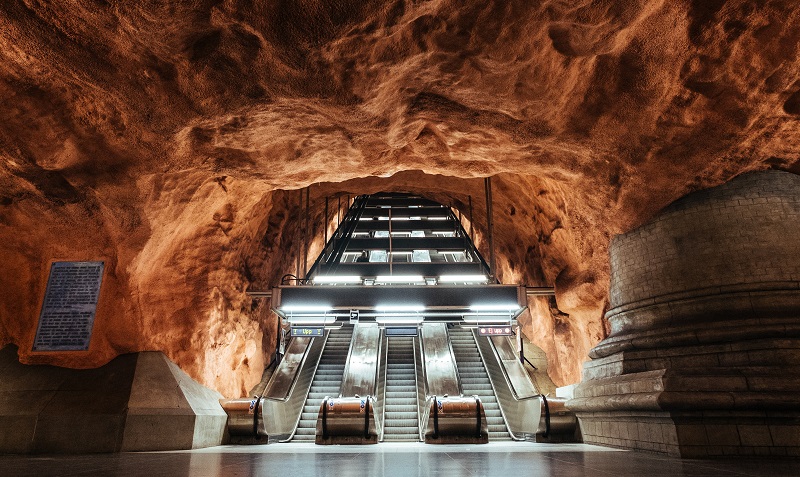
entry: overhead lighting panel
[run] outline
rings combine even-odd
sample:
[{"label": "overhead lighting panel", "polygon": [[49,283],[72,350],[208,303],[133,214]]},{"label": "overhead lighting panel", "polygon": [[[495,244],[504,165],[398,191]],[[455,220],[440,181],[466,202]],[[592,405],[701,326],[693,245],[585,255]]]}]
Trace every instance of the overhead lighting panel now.
[{"label": "overhead lighting panel", "polygon": [[375,308],[376,311],[386,313],[419,313],[425,310],[425,305],[415,304],[408,305],[406,304],[392,304],[390,305],[376,305]]},{"label": "overhead lighting panel", "polygon": [[487,276],[483,275],[443,275],[439,277],[439,283],[469,283],[473,284],[478,283],[486,283],[488,280]]},{"label": "overhead lighting panel", "polygon": [[471,311],[480,312],[513,312],[518,310],[521,308],[519,304],[515,303],[499,303],[497,304],[479,304],[471,305],[470,308]]},{"label": "overhead lighting panel", "polygon": [[299,317],[293,316],[288,319],[289,323],[294,326],[323,326],[333,324],[336,320],[336,316],[301,316]]},{"label": "overhead lighting panel", "polygon": [[312,313],[325,313],[334,309],[329,305],[317,305],[297,304],[295,305],[289,304],[281,306],[280,310],[285,313],[311,314]]},{"label": "overhead lighting panel", "polygon": [[384,275],[375,277],[375,283],[415,283],[424,282],[424,278],[420,275]]},{"label": "overhead lighting panel", "polygon": [[381,316],[377,316],[375,319],[379,325],[391,325],[395,326],[400,325],[417,325],[423,322],[423,316],[403,315],[385,315]]},{"label": "overhead lighting panel", "polygon": [[314,284],[360,284],[362,281],[362,277],[358,276],[346,276],[342,275],[338,276],[334,275],[325,275],[321,276],[317,276],[313,278]]}]

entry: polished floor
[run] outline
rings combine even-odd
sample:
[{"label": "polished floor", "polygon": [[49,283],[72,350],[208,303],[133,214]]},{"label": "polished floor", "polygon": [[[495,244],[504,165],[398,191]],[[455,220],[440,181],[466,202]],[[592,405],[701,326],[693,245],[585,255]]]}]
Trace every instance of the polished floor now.
[{"label": "polished floor", "polygon": [[214,476],[283,476],[290,477],[323,476],[339,477],[466,476],[555,476],[560,477],[583,476],[693,476],[800,476],[800,461],[765,459],[731,460],[681,460],[653,454],[617,450],[580,444],[490,443],[485,445],[462,445],[384,444],[372,446],[316,446],[312,444],[277,444],[266,446],[225,446],[191,451],[84,455],[76,456],[22,456],[0,455],[0,476]]}]

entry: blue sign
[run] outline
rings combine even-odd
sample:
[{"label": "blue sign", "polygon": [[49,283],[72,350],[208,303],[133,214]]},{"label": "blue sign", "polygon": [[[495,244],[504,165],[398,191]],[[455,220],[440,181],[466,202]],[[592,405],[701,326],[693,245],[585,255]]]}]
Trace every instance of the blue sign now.
[{"label": "blue sign", "polygon": [[418,327],[386,327],[385,332],[386,336],[418,336]]}]

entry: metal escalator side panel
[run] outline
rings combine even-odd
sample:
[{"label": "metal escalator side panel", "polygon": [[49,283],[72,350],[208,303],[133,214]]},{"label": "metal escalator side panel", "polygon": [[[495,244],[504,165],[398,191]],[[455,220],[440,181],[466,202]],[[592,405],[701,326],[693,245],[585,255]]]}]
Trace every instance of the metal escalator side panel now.
[{"label": "metal escalator side panel", "polygon": [[340,397],[375,395],[376,391],[380,353],[380,345],[381,331],[377,324],[369,323],[360,323],[355,326],[345,369],[343,374],[340,392]]},{"label": "metal escalator side panel", "polygon": [[299,375],[299,371],[304,362],[311,343],[314,338],[306,337],[295,337],[291,341],[287,350],[283,358],[268,382],[263,394],[264,398],[279,400],[284,400],[290,395]]},{"label": "metal escalator side panel", "polygon": [[[302,359],[296,369],[294,378],[290,390],[281,398],[273,398],[266,395],[261,404],[263,430],[265,434],[279,439],[287,435],[291,438],[299,421],[310,387],[330,332],[328,330],[322,338],[311,338],[311,342],[307,347]],[[267,391],[280,395],[277,383],[274,390]],[[288,349],[293,354],[292,345]]]},{"label": "metal escalator side panel", "polygon": [[383,442],[385,429],[384,425],[385,419],[385,410],[386,392],[388,339],[382,330],[380,341],[380,347],[378,367],[378,380],[375,393],[377,397],[376,405],[376,424],[380,426],[379,431],[379,442]]},{"label": "metal escalator side panel", "polygon": [[[492,336],[487,338],[494,349],[496,357],[502,365],[502,368],[516,399],[524,399],[540,395],[530,376],[521,363],[513,341],[507,336]],[[481,339],[480,336],[475,339]]]},{"label": "metal escalator side panel", "polygon": [[472,335],[476,343],[499,406],[500,410],[509,433],[514,440],[525,440],[534,436],[538,432],[542,432],[542,405],[541,396],[537,394],[530,394],[523,397],[517,398],[509,378],[503,366],[503,362],[497,352],[491,340],[487,337],[477,336],[477,330],[473,330]]},{"label": "metal escalator side panel", "polygon": [[419,441],[424,441],[424,437],[426,429],[426,423],[428,416],[428,412],[430,408],[427,404],[428,389],[427,384],[427,379],[425,373],[424,355],[422,349],[422,340],[420,336],[416,336],[413,341],[414,345],[415,373],[415,377],[417,385],[417,399],[418,421]]},{"label": "metal escalator side panel", "polygon": [[442,395],[457,396],[461,394],[461,387],[450,342],[445,323],[427,323],[422,326],[422,349],[428,395]]},{"label": "metal escalator side panel", "polygon": [[221,400],[224,409],[228,415],[228,430],[231,435],[240,436],[267,436],[263,411],[264,400],[285,401],[291,393],[300,375],[300,370],[308,352],[312,338],[296,338],[291,342],[285,357],[276,368],[264,389],[263,394],[252,399],[246,398]]}]

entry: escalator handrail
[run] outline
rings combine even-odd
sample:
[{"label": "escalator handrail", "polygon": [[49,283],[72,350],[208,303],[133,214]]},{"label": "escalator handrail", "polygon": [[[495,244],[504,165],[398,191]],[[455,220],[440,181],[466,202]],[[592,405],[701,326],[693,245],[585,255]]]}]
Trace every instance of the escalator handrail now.
[{"label": "escalator handrail", "polygon": [[[297,418],[288,437],[278,441],[281,442],[288,442],[292,440],[297,430],[297,428],[302,417],[302,408],[307,400],[311,385],[316,374],[316,368],[311,375],[308,390],[303,397],[300,409],[301,411],[297,416]],[[317,358],[315,367],[318,367],[320,360],[327,344],[328,339],[331,333],[331,330],[326,330],[324,337],[323,335],[324,340],[320,348],[319,355]],[[296,378],[292,386],[292,392],[288,394],[287,398],[280,402],[286,403],[293,395],[297,379]],[[307,352],[302,365],[297,369],[302,370],[305,368],[305,362],[309,356]],[[308,347],[309,348],[314,344],[313,340]],[[302,372],[298,371],[297,375],[298,375]]]},{"label": "escalator handrail", "polygon": [[342,382],[340,385],[340,391],[338,397],[343,397],[341,391],[341,387],[343,383],[344,385],[345,376],[348,376],[354,345],[354,343],[357,337],[358,327],[358,323],[353,326],[353,331],[350,342],[344,368],[342,375]]},{"label": "escalator handrail", "polygon": [[[537,399],[543,396],[541,393],[537,393],[527,396],[520,396],[517,392],[511,380],[505,367],[504,362],[499,355],[494,342],[490,337],[486,337],[490,346],[494,357],[498,364],[504,379],[514,398],[518,401],[522,401],[532,399]],[[534,383],[534,388],[536,387]]]},{"label": "escalator handrail", "polygon": [[450,338],[450,334],[448,329],[446,327],[445,331],[447,336],[447,340],[449,351],[450,358],[454,368],[457,384],[458,389],[461,394],[463,394],[462,382],[455,355],[453,348],[452,340]]},{"label": "escalator handrail", "polygon": [[[498,392],[487,362],[487,358],[484,354],[478,341],[477,330],[473,330],[471,334],[474,340],[488,377],[493,391],[495,395],[501,414],[507,430],[512,439],[516,441],[525,441],[524,435],[518,436],[509,424],[509,420],[506,414],[500,394]],[[517,399],[514,390],[512,386],[497,352],[493,345],[492,340],[487,337],[495,361],[504,377],[506,385],[513,397],[518,402],[527,402],[533,399],[537,399],[543,396],[537,394],[523,399]]]},{"label": "escalator handrail", "polygon": [[[419,440],[424,441],[428,416],[430,411],[430,406],[428,405],[429,395],[424,357],[424,348],[422,342],[423,338],[420,332],[414,339],[415,378],[417,381],[417,407],[419,435]],[[420,378],[421,380],[423,400],[421,407],[419,398],[420,388]],[[420,373],[416,373],[419,365]]]},{"label": "escalator handrail", "polygon": [[[290,385],[283,396],[279,397],[263,395],[260,399],[271,401],[284,402],[288,401],[291,397],[297,384],[299,377],[303,370],[306,364],[310,350],[317,338],[310,338],[310,339],[303,352],[303,356],[294,374]],[[327,342],[327,334],[321,338],[325,342]],[[269,387],[269,381],[264,390],[264,395]],[[274,372],[273,375],[270,379],[271,382],[276,375]],[[324,342],[323,344],[323,350],[324,348]]]},{"label": "escalator handrail", "polygon": [[381,337],[380,341],[381,345],[381,350],[379,354],[378,371],[378,381],[377,385],[380,389],[376,389],[376,396],[379,396],[381,404],[380,409],[380,416],[376,416],[376,420],[380,418],[380,424],[379,441],[383,441],[384,437],[384,432],[383,425],[385,421],[386,403],[386,393],[388,370],[388,338],[385,334],[385,330],[381,332]]}]

